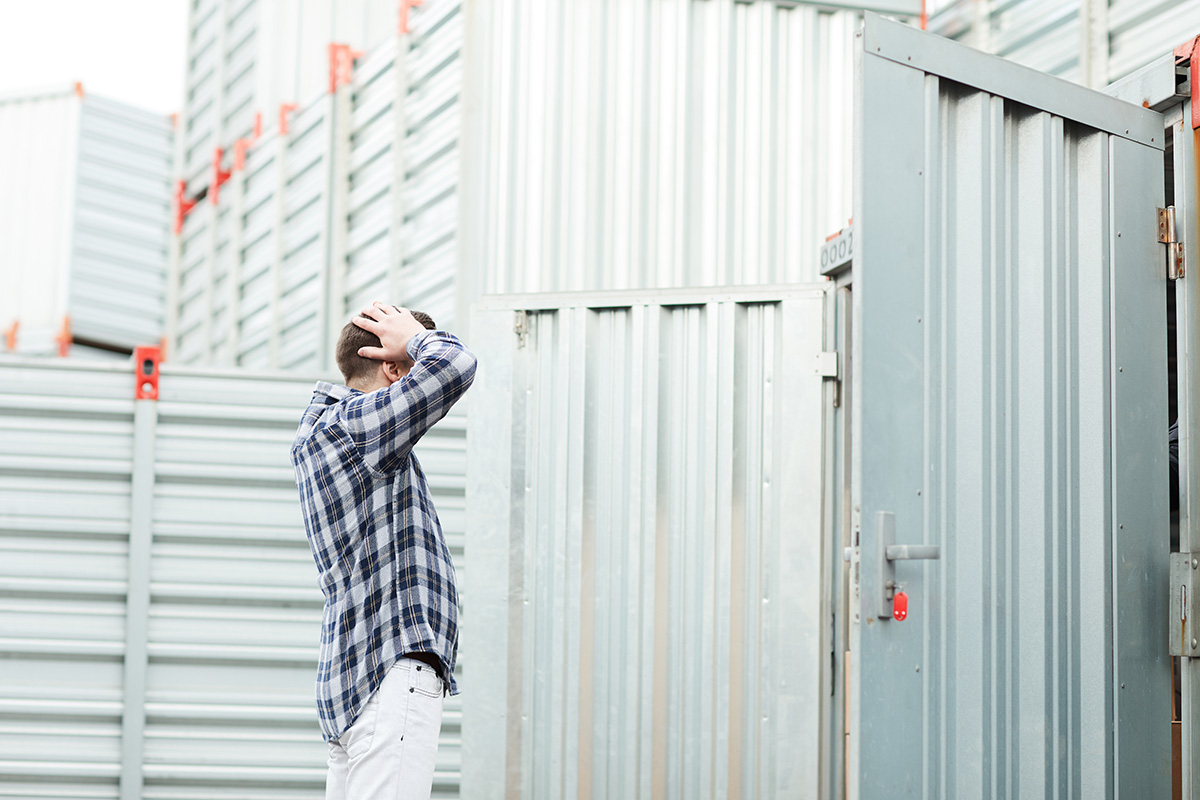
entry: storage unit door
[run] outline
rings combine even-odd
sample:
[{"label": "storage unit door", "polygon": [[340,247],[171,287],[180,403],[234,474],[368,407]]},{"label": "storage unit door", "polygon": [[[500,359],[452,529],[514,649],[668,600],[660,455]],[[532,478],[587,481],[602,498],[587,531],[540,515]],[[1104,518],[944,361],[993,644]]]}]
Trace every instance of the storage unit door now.
[{"label": "storage unit door", "polygon": [[488,298],[474,308],[471,327],[481,366],[472,392],[468,439],[467,544],[473,565],[464,589],[463,647],[472,657],[464,679],[463,796],[473,798],[820,797],[822,721],[829,712],[828,611],[823,590],[825,410],[833,397],[833,378],[813,368],[826,348],[826,288],[796,286],[787,290],[539,295]]},{"label": "storage unit door", "polygon": [[[1167,640],[1168,506],[1165,256],[1157,238],[1155,208],[1163,203],[1163,119],[1160,115],[869,15],[860,40],[857,89],[852,502],[856,517],[851,645],[850,798],[1170,797],[1171,674]],[[907,596],[907,619],[895,620],[900,592]]]}]

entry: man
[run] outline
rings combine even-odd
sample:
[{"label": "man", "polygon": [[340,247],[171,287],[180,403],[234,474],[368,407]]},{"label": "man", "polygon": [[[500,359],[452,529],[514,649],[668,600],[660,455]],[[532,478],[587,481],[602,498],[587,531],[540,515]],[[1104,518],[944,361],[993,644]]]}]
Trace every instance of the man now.
[{"label": "man", "polygon": [[335,355],[346,386],[318,383],[300,425],[291,450],[307,532],[325,597],[317,686],[317,706],[323,734],[329,745],[326,799],[430,798],[444,693],[458,694],[452,673],[456,660],[458,599],[453,567],[422,469],[411,451],[421,436],[443,417],[472,384],[477,359],[454,336],[418,321],[410,311],[376,302],[342,330]]}]

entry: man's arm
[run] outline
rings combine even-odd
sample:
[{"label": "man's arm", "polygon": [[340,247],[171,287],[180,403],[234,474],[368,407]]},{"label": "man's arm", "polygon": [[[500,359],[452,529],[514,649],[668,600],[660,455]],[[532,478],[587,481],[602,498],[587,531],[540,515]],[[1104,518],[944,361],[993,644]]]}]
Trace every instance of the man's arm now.
[{"label": "man's arm", "polygon": [[414,363],[408,374],[390,387],[353,398],[346,405],[342,422],[369,466],[378,472],[389,473],[400,468],[412,448],[425,432],[444,417],[472,384],[477,362],[475,357],[455,336],[443,331],[427,331],[418,323],[419,332],[411,333],[412,328],[403,317],[413,320],[410,313],[402,312],[379,312],[380,319],[355,321],[363,327],[379,334],[382,348],[364,348],[360,354],[382,360],[401,361],[400,352]]}]

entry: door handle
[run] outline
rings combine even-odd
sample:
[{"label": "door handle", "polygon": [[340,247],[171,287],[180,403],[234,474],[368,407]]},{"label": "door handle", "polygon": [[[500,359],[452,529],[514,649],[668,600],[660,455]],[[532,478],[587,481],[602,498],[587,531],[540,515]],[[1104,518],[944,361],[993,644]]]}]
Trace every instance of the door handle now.
[{"label": "door handle", "polygon": [[890,545],[885,547],[885,556],[888,561],[905,560],[936,560],[940,558],[940,547],[935,545]]},{"label": "door handle", "polygon": [[940,560],[940,547],[936,545],[912,544],[895,544],[895,513],[881,510],[877,515],[877,530],[878,556],[875,568],[876,579],[874,608],[876,617],[881,620],[893,618],[893,597],[898,588],[895,562],[914,560]]}]

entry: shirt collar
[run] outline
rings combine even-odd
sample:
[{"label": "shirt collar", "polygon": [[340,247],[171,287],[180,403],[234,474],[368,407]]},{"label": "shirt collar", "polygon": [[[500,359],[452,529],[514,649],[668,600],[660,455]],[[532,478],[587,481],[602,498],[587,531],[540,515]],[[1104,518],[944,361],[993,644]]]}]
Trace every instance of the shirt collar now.
[{"label": "shirt collar", "polygon": [[315,403],[319,402],[327,405],[335,403],[345,398],[355,394],[361,394],[358,390],[352,389],[346,386],[322,381],[317,383],[314,389],[313,402]]}]

